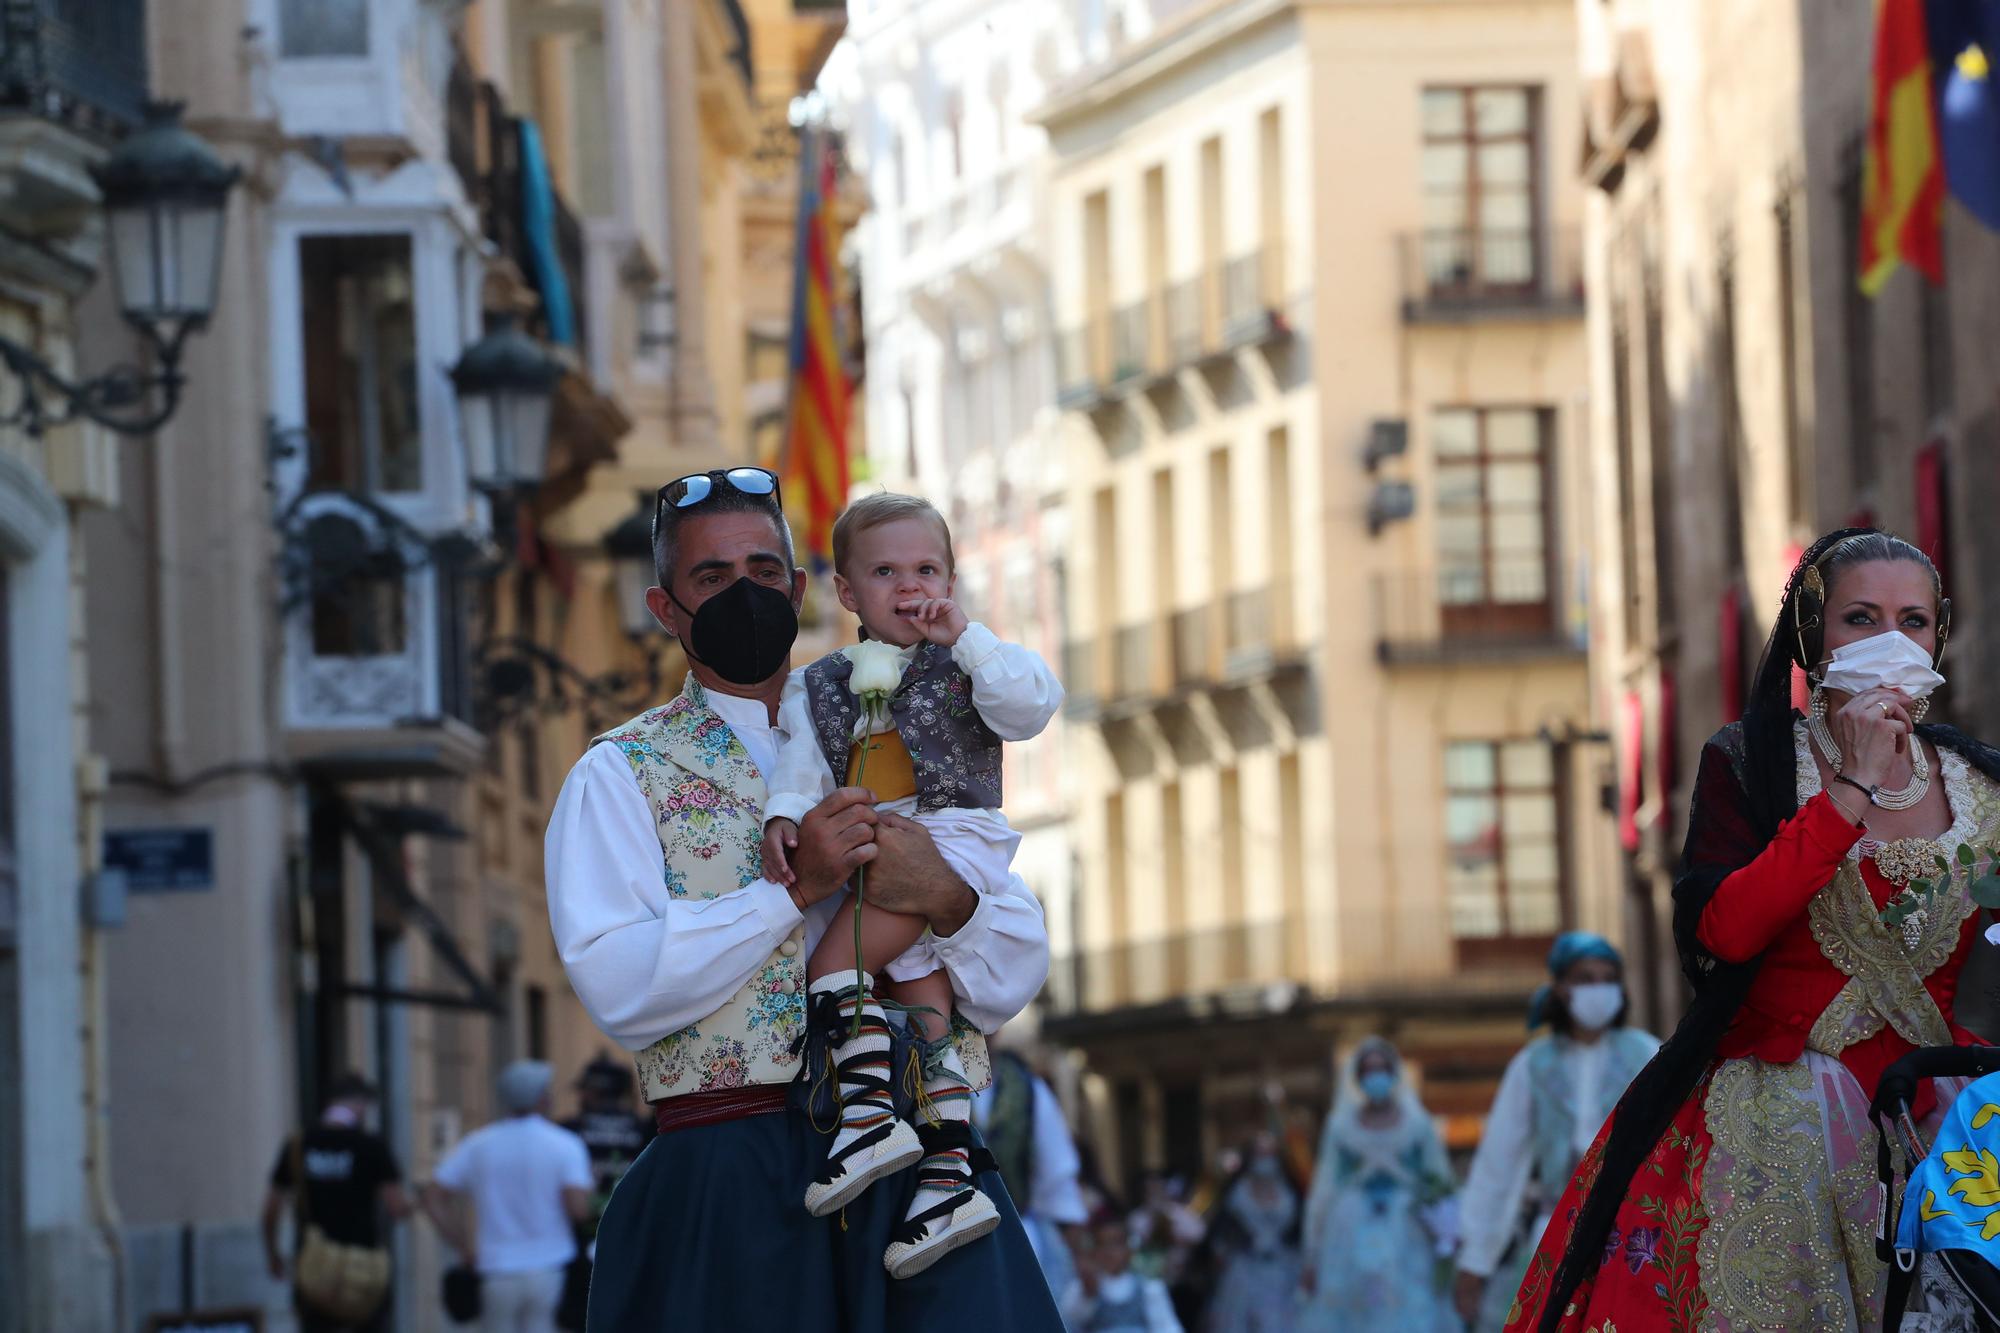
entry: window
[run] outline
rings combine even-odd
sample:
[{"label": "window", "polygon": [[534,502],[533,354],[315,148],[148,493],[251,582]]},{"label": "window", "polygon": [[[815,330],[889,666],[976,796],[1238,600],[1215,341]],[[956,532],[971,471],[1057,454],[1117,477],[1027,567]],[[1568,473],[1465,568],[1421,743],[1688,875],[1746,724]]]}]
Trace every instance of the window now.
[{"label": "window", "polygon": [[310,236],[300,242],[306,421],[311,441],[309,484],[312,489],[347,489],[367,493],[417,490],[422,485],[422,437],[410,237],[406,235]]},{"label": "window", "polygon": [[1540,238],[1537,189],[1539,89],[1523,87],[1454,87],[1426,89],[1422,96],[1423,139],[1421,169],[1424,200],[1423,260],[1426,277],[1435,289],[1532,288],[1538,279]]},{"label": "window", "polygon": [[371,0],[281,0],[279,18],[282,56],[286,59],[324,57],[366,57],[368,53],[368,11]]},{"label": "window", "polygon": [[1436,473],[1439,594],[1446,632],[1463,632],[1477,628],[1526,633],[1547,631],[1551,626],[1549,528],[1546,503],[1549,412],[1533,408],[1441,410],[1433,416],[1432,434]]},{"label": "window", "polygon": [[406,650],[407,634],[403,577],[399,571],[390,570],[378,573],[363,571],[343,581],[339,586],[314,596],[311,608],[312,652],[317,657],[363,657],[398,656]]},{"label": "window", "polygon": [[1500,961],[1537,958],[1563,922],[1561,829],[1558,783],[1551,746],[1538,740],[1457,742],[1446,745],[1445,759],[1448,913],[1461,958],[1467,961]]}]

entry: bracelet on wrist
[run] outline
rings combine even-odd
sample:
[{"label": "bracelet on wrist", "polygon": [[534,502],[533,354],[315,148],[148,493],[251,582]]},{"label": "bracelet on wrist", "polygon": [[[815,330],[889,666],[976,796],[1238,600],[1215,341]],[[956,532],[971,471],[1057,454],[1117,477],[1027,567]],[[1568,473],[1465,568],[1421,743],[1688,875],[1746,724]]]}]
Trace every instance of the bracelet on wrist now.
[{"label": "bracelet on wrist", "polygon": [[1863,783],[1846,775],[1836,773],[1833,778],[1833,782],[1842,783],[1862,792],[1864,796],[1871,804],[1875,803],[1876,794],[1878,789],[1876,786]]}]

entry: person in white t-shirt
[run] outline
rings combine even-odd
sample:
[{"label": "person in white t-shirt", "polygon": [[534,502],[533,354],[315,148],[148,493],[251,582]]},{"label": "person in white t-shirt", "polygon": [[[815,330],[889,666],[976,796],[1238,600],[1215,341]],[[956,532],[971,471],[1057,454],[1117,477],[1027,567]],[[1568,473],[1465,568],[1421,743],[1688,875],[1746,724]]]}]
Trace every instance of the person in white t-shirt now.
[{"label": "person in white t-shirt", "polygon": [[[507,1116],[461,1139],[438,1167],[424,1193],[424,1208],[444,1237],[480,1275],[483,1333],[555,1333],[555,1313],[561,1297],[565,1270],[577,1253],[574,1226],[590,1217],[593,1179],[587,1147],[578,1135],[547,1120],[554,1071],[546,1062],[523,1060],[507,1065],[498,1082],[499,1101]],[[463,1223],[464,1202],[469,1200],[476,1217],[476,1232],[469,1237]]]}]

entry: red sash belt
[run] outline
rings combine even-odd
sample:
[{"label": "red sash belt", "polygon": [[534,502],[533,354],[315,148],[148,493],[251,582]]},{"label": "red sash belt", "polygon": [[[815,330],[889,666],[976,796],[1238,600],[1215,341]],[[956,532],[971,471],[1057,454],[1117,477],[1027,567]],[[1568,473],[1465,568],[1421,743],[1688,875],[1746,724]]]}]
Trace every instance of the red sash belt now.
[{"label": "red sash belt", "polygon": [[670,1097],[651,1104],[658,1131],[663,1134],[683,1129],[784,1111],[789,1084],[767,1084],[738,1088],[718,1089]]}]

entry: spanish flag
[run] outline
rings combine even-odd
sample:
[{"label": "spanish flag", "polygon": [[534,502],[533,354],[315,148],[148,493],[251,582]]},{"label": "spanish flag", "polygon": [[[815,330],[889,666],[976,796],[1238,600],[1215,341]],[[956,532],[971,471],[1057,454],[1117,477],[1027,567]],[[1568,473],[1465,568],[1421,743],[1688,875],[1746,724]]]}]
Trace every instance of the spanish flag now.
[{"label": "spanish flag", "polygon": [[1907,260],[1935,284],[1942,282],[1941,214],[1945,182],[1936,115],[1924,0],[1877,0],[1871,117],[1865,149],[1859,269],[1860,288],[1871,296],[1877,293],[1900,262]]},{"label": "spanish flag", "polygon": [[797,233],[789,355],[788,416],[781,473],[789,511],[815,569],[830,567],[833,522],[845,505],[850,478],[847,438],[850,390],[835,330],[835,312],[838,308],[835,223],[832,209],[837,174],[825,131],[811,128],[801,131],[801,192]]}]

